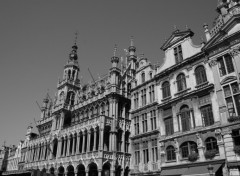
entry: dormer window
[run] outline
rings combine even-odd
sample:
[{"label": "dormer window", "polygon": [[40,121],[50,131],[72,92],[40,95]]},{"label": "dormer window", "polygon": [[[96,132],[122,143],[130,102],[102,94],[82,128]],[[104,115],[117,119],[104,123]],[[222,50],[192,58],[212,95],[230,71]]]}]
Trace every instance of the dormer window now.
[{"label": "dormer window", "polygon": [[178,46],[174,48],[174,53],[176,64],[177,64],[183,61],[182,49],[181,45],[178,45]]}]

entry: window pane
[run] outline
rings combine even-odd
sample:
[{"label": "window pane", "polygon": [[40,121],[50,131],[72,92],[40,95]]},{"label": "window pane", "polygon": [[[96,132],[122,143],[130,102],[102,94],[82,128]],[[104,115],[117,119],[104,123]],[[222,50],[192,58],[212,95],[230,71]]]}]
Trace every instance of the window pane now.
[{"label": "window pane", "polygon": [[214,120],[213,116],[212,109],[211,105],[207,105],[209,106],[202,107],[201,110],[200,108],[202,117],[204,125],[204,126],[208,126],[214,124]]},{"label": "window pane", "polygon": [[225,57],[225,61],[228,73],[230,73],[234,72],[234,68],[231,56],[228,54],[223,57]]},{"label": "window pane", "polygon": [[231,91],[229,86],[225,86],[224,88],[223,86],[225,97],[231,96]]},{"label": "window pane", "polygon": [[233,94],[239,93],[239,87],[237,82],[233,83],[232,82],[231,86]]},{"label": "window pane", "polygon": [[222,76],[226,75],[226,71],[224,63],[222,56],[218,61],[219,61],[218,64],[219,64],[219,68],[220,76]]},{"label": "window pane", "polygon": [[236,115],[233,102],[231,97],[227,98],[226,100],[228,111],[230,116],[235,116]]},{"label": "window pane", "polygon": [[238,94],[239,95],[235,95],[234,98],[237,111],[239,117],[240,115],[240,95]]}]

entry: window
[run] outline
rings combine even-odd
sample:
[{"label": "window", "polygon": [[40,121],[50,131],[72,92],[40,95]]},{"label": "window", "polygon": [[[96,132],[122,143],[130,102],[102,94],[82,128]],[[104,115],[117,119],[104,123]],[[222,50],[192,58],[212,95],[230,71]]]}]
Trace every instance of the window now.
[{"label": "window", "polygon": [[176,64],[182,62],[183,60],[182,48],[181,45],[178,46],[174,48],[174,53]]},{"label": "window", "polygon": [[223,75],[229,74],[233,72],[234,72],[234,67],[233,63],[232,58],[229,54],[227,54],[223,56],[218,58],[218,59],[219,70],[220,76],[225,76]]},{"label": "window", "polygon": [[163,98],[166,98],[171,96],[170,85],[168,81],[167,81],[163,83],[162,86],[162,92]]},{"label": "window", "polygon": [[138,96],[138,92],[137,92],[135,93],[134,94],[134,105],[135,109],[139,107],[138,106],[139,101],[137,100],[139,100]]},{"label": "window", "polygon": [[207,79],[205,70],[204,66],[199,66],[195,69],[195,73],[196,81],[197,85],[207,82]]},{"label": "window", "polygon": [[149,86],[149,93],[150,103],[151,103],[155,100],[155,96],[154,85],[150,85],[152,86]]},{"label": "window", "polygon": [[206,150],[209,151],[214,150],[218,151],[218,148],[217,141],[214,137],[210,137],[205,140]]},{"label": "window", "polygon": [[156,122],[157,124],[156,119],[156,110],[152,110],[151,112],[150,110],[150,114],[151,118],[150,117],[151,123],[151,129],[154,130],[158,127],[157,126]]},{"label": "window", "polygon": [[190,123],[191,125],[190,118],[190,111],[187,105],[185,105],[181,107],[180,111],[181,117],[182,129],[183,133],[185,131],[189,131],[190,129]]},{"label": "window", "polygon": [[135,116],[137,117],[134,117],[134,123],[135,135],[139,134],[139,116]]},{"label": "window", "polygon": [[223,87],[226,103],[228,109],[229,115],[229,116],[233,116],[240,115],[240,95],[239,86],[237,82],[236,82],[229,84]]},{"label": "window", "polygon": [[144,71],[141,75],[141,78],[143,84],[145,81],[145,74]]},{"label": "window", "polygon": [[204,127],[205,126],[209,126],[214,124],[214,120],[213,116],[212,107],[211,105],[207,105],[200,108],[200,109],[203,122]]},{"label": "window", "polygon": [[180,146],[182,157],[183,158],[187,158],[188,156],[189,155],[193,153],[198,153],[197,146],[198,145],[194,142],[190,141],[186,142],[185,142]]},{"label": "window", "polygon": [[172,135],[174,132],[173,122],[173,118],[172,117],[168,117],[170,118],[166,118],[164,121],[165,125],[165,131],[167,136],[170,135]]},{"label": "window", "polygon": [[147,105],[146,104],[146,89],[144,89],[142,90],[141,91],[142,105],[143,106]]},{"label": "window", "polygon": [[236,129],[238,130],[233,130],[232,132],[232,136],[234,143],[235,146],[240,146],[240,129]]},{"label": "window", "polygon": [[67,95],[66,104],[70,104],[72,107],[74,104],[75,95],[74,92],[68,92]]},{"label": "window", "polygon": [[177,77],[177,83],[178,91],[182,91],[186,89],[186,79],[184,74],[179,74]]},{"label": "window", "polygon": [[139,148],[140,150],[139,143],[137,143],[134,145],[135,151],[135,165],[138,165],[140,162],[140,153]]},{"label": "window", "polygon": [[152,72],[150,72],[149,75],[150,79],[152,79]]},{"label": "window", "polygon": [[148,149],[144,149],[143,152],[144,160],[144,164],[147,164],[149,161],[149,156]]},{"label": "window", "polygon": [[167,160],[169,161],[174,160],[176,160],[176,156],[175,149],[173,146],[168,146],[166,149]]},{"label": "window", "polygon": [[143,129],[143,133],[148,131],[147,118],[147,113],[143,113],[145,114],[142,114],[142,123]]},{"label": "window", "polygon": [[153,139],[152,142],[152,160],[153,162],[157,162],[158,158],[158,152],[157,143],[157,139]]}]

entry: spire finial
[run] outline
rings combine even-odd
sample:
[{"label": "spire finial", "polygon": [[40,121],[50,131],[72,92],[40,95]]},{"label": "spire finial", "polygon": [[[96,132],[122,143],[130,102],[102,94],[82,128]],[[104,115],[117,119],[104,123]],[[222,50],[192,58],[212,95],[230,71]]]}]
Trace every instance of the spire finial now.
[{"label": "spire finial", "polygon": [[174,31],[178,30],[176,25],[174,25]]},{"label": "spire finial", "polygon": [[190,29],[189,28],[188,25],[185,25],[186,30]]},{"label": "spire finial", "polygon": [[78,37],[78,31],[76,31],[75,34],[74,45],[76,45]]},{"label": "spire finial", "polygon": [[114,58],[116,56],[117,48],[117,44],[115,44],[114,47]]},{"label": "spire finial", "polygon": [[130,41],[130,46],[134,46],[134,37],[132,35],[130,39],[131,43]]}]

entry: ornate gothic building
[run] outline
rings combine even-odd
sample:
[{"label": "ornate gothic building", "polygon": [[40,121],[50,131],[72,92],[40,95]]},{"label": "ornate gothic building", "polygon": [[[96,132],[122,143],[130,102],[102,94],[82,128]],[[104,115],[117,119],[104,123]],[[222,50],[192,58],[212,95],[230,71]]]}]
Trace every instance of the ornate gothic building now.
[{"label": "ornate gothic building", "polygon": [[[73,47],[63,71],[63,79],[58,82],[56,94],[53,101],[47,94],[43,101],[41,117],[37,122],[38,134],[32,133],[32,126],[28,128],[26,138],[17,149],[3,153],[9,153],[9,161],[17,158],[18,170],[29,172],[34,170],[33,174],[38,175],[44,173],[59,175],[78,176],[124,176],[135,175],[188,176],[196,175],[201,176],[240,176],[240,170],[240,36],[240,5],[239,0],[219,0],[217,8],[218,16],[214,21],[214,26],[210,30],[205,23],[204,28],[206,40],[199,45],[193,44],[192,39],[194,33],[189,28],[182,31],[175,29],[161,48],[165,54],[162,65],[152,64],[145,56],[136,54],[136,48],[131,40],[125,63],[118,66],[119,59],[116,53],[116,48],[111,59],[112,65],[108,74],[88,84],[82,84],[78,78],[79,71],[77,49],[76,43]],[[3,172],[3,175],[9,175],[12,167],[3,166],[10,172]],[[16,169],[16,162],[13,168]]]}]

